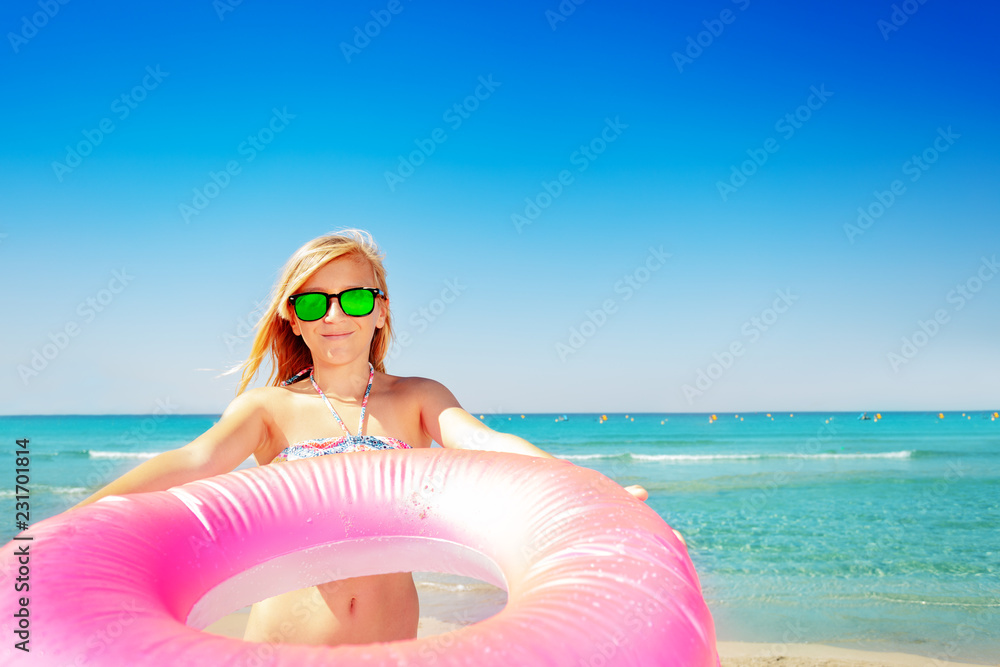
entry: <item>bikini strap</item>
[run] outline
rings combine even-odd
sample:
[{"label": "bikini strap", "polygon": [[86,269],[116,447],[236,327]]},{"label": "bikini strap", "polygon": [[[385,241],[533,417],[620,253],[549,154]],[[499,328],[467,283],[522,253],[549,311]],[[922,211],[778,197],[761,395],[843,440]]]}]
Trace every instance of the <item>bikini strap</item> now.
[{"label": "bikini strap", "polygon": [[289,378],[281,382],[279,386],[287,386],[307,377],[312,370],[313,366],[309,366],[298,372]]},{"label": "bikini strap", "polygon": [[[370,373],[367,387],[363,397],[357,437],[361,437],[363,432],[366,413],[366,408],[374,377],[374,366],[369,362]],[[313,370],[310,368],[309,378],[314,388],[318,394],[324,401],[336,420],[347,435],[351,436],[350,432],[330,402],[316,382],[314,378]]]}]

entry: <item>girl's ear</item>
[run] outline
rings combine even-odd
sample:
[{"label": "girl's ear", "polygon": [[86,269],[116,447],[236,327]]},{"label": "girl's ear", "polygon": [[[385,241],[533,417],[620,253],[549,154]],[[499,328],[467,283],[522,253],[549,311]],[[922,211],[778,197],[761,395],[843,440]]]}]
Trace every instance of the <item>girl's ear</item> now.
[{"label": "girl's ear", "polygon": [[387,296],[380,302],[376,302],[379,304],[378,315],[376,322],[376,328],[381,328],[384,326],[389,305],[389,300]]}]

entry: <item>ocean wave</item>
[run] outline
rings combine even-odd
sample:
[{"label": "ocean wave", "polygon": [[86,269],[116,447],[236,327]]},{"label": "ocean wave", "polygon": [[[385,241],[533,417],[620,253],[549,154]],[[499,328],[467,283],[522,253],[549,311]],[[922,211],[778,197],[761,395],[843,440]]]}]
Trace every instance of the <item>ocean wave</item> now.
[{"label": "ocean wave", "polygon": [[561,455],[560,458],[571,460],[589,460],[630,459],[632,455],[626,452],[627,453],[613,454],[595,454],[573,455]]},{"label": "ocean wave", "polygon": [[88,450],[88,454],[90,458],[119,459],[148,459],[156,456],[163,452],[130,452],[110,451]]},{"label": "ocean wave", "polygon": [[[31,485],[29,490],[33,493],[47,493],[61,495],[88,494],[92,491],[85,487],[52,487],[41,485]],[[16,490],[10,490],[4,489],[0,491],[0,497],[12,497],[16,495]]]},{"label": "ocean wave", "polygon": [[645,461],[684,462],[748,461],[775,459],[808,459],[813,460],[838,459],[910,459],[914,454],[914,450],[903,450],[890,452],[854,453],[818,453],[812,454],[790,453],[747,453],[725,454],[638,454],[629,452],[610,454],[564,455],[560,458],[571,460],[620,460]]},{"label": "ocean wave", "polygon": [[[980,608],[984,609],[1000,607],[1000,604],[991,602],[967,601],[954,601],[926,600],[915,597],[902,597],[884,594],[873,593],[868,595],[863,598],[884,602],[889,602],[903,604],[971,608]],[[853,599],[849,597],[844,596],[844,599]]]},{"label": "ocean wave", "polygon": [[71,450],[49,451],[38,448],[33,448],[30,452],[31,457],[35,459],[46,458],[44,459],[59,457],[89,457],[89,453],[88,450]]}]

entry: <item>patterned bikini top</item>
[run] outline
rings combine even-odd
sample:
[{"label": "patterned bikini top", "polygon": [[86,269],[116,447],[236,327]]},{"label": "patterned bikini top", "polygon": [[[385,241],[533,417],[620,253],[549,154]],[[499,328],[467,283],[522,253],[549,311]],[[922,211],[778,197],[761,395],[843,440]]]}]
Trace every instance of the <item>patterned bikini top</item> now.
[{"label": "patterned bikini top", "polygon": [[367,404],[374,376],[374,368],[369,362],[370,372],[368,385],[363,398],[358,431],[357,435],[352,435],[328,399],[315,381],[312,367],[305,369],[282,383],[285,386],[301,379],[307,374],[317,393],[325,403],[344,432],[344,436],[306,440],[285,447],[271,462],[281,462],[331,454],[363,451],[397,449],[411,449],[406,443],[391,437],[363,435]]}]

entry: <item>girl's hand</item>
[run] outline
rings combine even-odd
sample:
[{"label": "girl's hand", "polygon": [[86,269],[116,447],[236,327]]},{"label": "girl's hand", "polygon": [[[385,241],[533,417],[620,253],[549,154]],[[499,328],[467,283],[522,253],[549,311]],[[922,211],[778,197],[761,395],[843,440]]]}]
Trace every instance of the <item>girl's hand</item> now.
[{"label": "girl's hand", "polygon": [[624,488],[637,499],[641,501],[646,501],[649,495],[646,489],[640,485],[631,485]]}]

